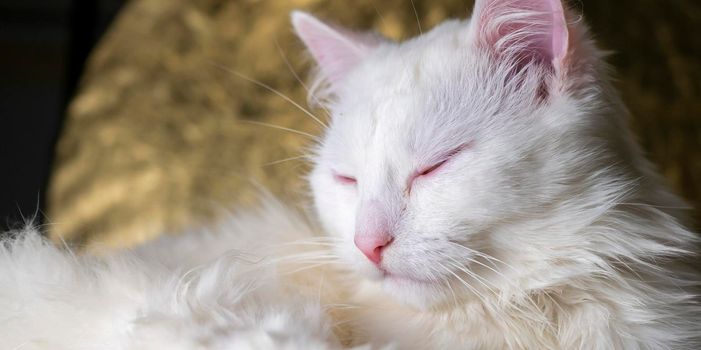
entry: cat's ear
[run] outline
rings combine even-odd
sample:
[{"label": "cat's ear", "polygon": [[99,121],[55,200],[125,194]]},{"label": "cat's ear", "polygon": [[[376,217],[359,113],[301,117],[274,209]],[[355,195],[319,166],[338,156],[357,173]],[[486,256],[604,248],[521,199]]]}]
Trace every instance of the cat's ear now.
[{"label": "cat's ear", "polygon": [[319,66],[323,75],[329,82],[333,83],[341,79],[351,70],[362,61],[365,56],[383,41],[379,36],[372,34],[355,33],[341,28],[331,26],[304,12],[294,10],[291,14],[292,23],[297,36],[302,40]]},{"label": "cat's ear", "polygon": [[477,44],[483,46],[497,54],[516,59],[522,64],[526,64],[536,61],[551,65],[556,70],[562,69],[568,54],[569,46],[569,33],[564,9],[561,0],[476,0],[472,23]]}]

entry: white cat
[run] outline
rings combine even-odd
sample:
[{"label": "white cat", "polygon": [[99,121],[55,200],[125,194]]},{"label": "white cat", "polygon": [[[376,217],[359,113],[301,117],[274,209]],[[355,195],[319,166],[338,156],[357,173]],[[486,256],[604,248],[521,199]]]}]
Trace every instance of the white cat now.
[{"label": "white cat", "polygon": [[2,348],[227,348],[317,348],[361,345],[405,348],[524,349],[701,349],[701,308],[695,295],[699,276],[685,266],[697,248],[698,237],[684,228],[683,203],[667,190],[634,141],[626,123],[627,112],[609,82],[602,52],[594,46],[585,26],[556,0],[478,0],[471,20],[449,21],[414,39],[399,44],[369,33],[357,33],[328,25],[305,13],[292,13],[293,26],[320,67],[311,99],[330,111],[332,121],[317,148],[310,177],[317,214],[328,238],[316,237],[314,230],[278,205],[268,205],[261,215],[242,215],[216,231],[161,239],[134,252],[101,259],[74,256],[53,248],[32,234],[6,243],[0,254],[0,323]]}]

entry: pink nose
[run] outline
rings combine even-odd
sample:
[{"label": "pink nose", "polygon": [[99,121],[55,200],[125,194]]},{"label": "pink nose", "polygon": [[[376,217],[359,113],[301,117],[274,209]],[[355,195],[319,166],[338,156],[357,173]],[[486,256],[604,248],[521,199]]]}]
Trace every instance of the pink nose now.
[{"label": "pink nose", "polygon": [[382,259],[382,250],[391,242],[392,238],[389,234],[382,233],[380,234],[372,234],[368,235],[364,234],[360,235],[356,233],[354,240],[355,244],[366,257],[375,264],[379,265]]}]

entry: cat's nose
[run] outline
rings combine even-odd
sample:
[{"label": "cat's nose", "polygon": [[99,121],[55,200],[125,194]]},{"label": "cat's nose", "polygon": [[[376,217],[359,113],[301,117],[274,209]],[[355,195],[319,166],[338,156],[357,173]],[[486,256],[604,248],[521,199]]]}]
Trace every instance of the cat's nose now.
[{"label": "cat's nose", "polygon": [[392,237],[387,233],[379,233],[375,234],[356,234],[354,238],[354,243],[363,254],[372,262],[376,265],[381,264],[383,249],[392,242]]}]

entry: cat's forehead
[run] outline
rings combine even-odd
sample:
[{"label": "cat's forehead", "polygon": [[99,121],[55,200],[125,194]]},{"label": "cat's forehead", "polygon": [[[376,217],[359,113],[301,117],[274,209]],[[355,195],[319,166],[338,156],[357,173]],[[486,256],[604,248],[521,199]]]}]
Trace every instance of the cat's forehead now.
[{"label": "cat's forehead", "polygon": [[[472,50],[469,44],[470,28],[466,21],[449,21],[442,24],[425,34],[401,43],[387,43],[368,56],[364,61],[349,77],[349,85],[374,83],[385,87],[386,92],[392,93],[404,90],[415,90],[417,83],[424,83],[440,77],[457,66],[469,56]],[[365,90],[369,92],[384,91],[383,90]]]},{"label": "cat's forehead", "polygon": [[334,142],[342,144],[339,148],[345,156],[352,156],[357,164],[373,164],[380,163],[397,168],[414,166],[453,149],[468,141],[469,135],[479,129],[472,120],[460,97],[445,92],[457,90],[438,84],[421,84],[411,78],[407,78],[405,82],[373,86],[348,98],[341,103],[334,120],[331,136]]},{"label": "cat's forehead", "polygon": [[[448,21],[422,36],[400,43],[385,44],[370,55],[349,75],[342,85],[340,97],[346,108],[351,110],[355,109],[372,108],[385,113],[376,113],[377,117],[393,111],[400,112],[409,108],[419,108],[430,109],[437,104],[449,103],[445,89],[455,88],[459,80],[470,74],[472,55],[469,43],[469,24],[463,21]],[[410,117],[412,113],[403,113],[404,116]]]},{"label": "cat's forehead", "polygon": [[380,155],[390,159],[384,162],[403,162],[403,158],[410,157],[416,162],[442,154],[468,141],[472,134],[479,130],[479,106],[469,101],[482,101],[478,84],[471,84],[471,70],[476,65],[467,44],[469,32],[466,22],[451,21],[422,36],[400,44],[390,44],[379,49],[360,66],[344,81],[334,113],[334,131],[330,134],[333,142],[343,145],[344,154],[353,153],[358,163],[367,161],[367,154]]},{"label": "cat's forehead", "polygon": [[444,66],[439,73],[433,67],[427,67],[420,62],[414,61],[403,65],[401,69],[392,72],[379,70],[373,75],[368,75],[364,81],[350,88],[341,99],[339,105],[339,118],[352,118],[355,125],[359,127],[401,130],[430,127],[437,123],[450,122],[459,115],[466,117],[464,112],[469,112],[471,99],[479,100],[481,91],[474,89],[467,94],[461,94],[465,82],[461,79],[459,70]]}]

